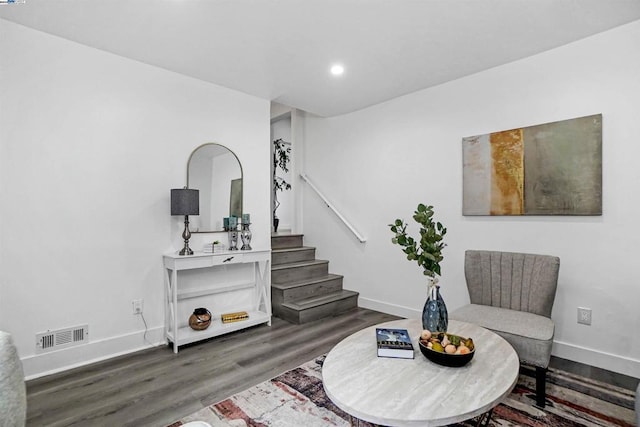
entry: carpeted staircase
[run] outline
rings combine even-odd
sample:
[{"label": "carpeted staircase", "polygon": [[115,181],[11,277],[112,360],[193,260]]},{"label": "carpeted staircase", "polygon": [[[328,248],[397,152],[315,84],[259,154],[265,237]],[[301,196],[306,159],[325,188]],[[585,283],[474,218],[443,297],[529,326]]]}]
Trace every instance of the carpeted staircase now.
[{"label": "carpeted staircase", "polygon": [[328,273],[328,260],[315,260],[315,248],[303,246],[303,235],[297,234],[272,235],[272,253],[271,282],[273,315],[288,321],[299,324],[312,321],[347,311],[357,307],[358,293],[343,289],[343,276]]}]

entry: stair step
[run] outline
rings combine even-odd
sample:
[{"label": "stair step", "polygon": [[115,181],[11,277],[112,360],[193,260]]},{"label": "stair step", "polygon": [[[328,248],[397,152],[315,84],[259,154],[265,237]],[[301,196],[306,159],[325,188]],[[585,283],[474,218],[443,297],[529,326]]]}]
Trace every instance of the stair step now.
[{"label": "stair step", "polygon": [[272,235],[271,240],[271,244],[272,250],[277,249],[283,249],[301,247],[303,246],[303,234],[284,234],[282,235]]},{"label": "stair step", "polygon": [[304,323],[335,315],[353,309],[357,308],[359,293],[343,289],[343,276],[329,273],[328,268],[329,261],[315,259],[316,248],[303,246],[303,234],[277,233],[272,235],[271,242],[272,253],[271,262],[271,298],[273,315],[293,323]]},{"label": "stair step", "polygon": [[271,271],[271,280],[272,284],[289,283],[327,276],[328,274],[328,265],[329,261],[323,260],[311,260],[309,261],[304,261],[279,265],[272,266]]},{"label": "stair step", "polygon": [[308,298],[285,303],[279,306],[274,306],[274,310],[278,311],[273,313],[279,317],[294,323],[304,323],[330,316],[356,308],[357,304],[358,293],[353,291],[345,290],[332,293]]},{"label": "stair step", "polygon": [[272,266],[304,261],[310,261],[315,259],[315,248],[311,247],[302,246],[302,247],[272,250]]},{"label": "stair step", "polygon": [[327,274],[326,276],[319,278],[290,283],[278,284],[272,284],[272,298],[273,304],[280,304],[284,303],[337,292],[342,290],[343,276],[334,274]]},{"label": "stair step", "polygon": [[283,305],[289,308],[297,310],[303,310],[322,305],[332,302],[359,295],[358,292],[347,290],[342,290],[340,291],[323,295],[310,297],[308,298],[291,302],[285,303]]}]

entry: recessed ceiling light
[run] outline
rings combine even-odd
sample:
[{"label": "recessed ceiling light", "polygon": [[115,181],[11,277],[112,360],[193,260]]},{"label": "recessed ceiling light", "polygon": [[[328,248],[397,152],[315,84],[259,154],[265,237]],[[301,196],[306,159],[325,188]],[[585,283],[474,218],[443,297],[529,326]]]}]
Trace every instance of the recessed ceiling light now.
[{"label": "recessed ceiling light", "polygon": [[344,72],[344,68],[342,65],[338,64],[334,64],[331,68],[330,71],[332,75],[337,76],[342,75]]}]

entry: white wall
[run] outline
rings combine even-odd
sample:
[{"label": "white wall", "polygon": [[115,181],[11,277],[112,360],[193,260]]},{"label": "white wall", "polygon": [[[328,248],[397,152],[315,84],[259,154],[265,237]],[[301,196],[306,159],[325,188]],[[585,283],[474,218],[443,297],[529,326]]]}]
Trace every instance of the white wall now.
[{"label": "white wall", "polygon": [[[0,233],[0,328],[13,334],[28,377],[144,347],[142,319],[132,314],[131,299],[144,298],[144,315],[151,331],[146,340],[155,343],[162,341],[163,307],[162,252],[181,247],[182,218],[170,217],[169,190],[186,184],[186,164],[191,151],[205,142],[219,142],[234,151],[242,163],[244,174],[244,210],[252,215],[253,248],[270,248],[269,102],[129,60],[0,20]],[[36,332],[89,323],[90,345],[34,357]],[[196,249],[212,235],[194,235],[191,246]]]},{"label": "white wall", "polygon": [[[551,254],[561,257],[559,285],[553,312],[556,330],[553,354],[640,378],[640,342],[635,331],[640,324],[637,258],[640,239],[638,223],[640,168],[636,165],[640,154],[638,108],[640,96],[640,21],[558,49],[346,115],[328,119],[307,116],[305,122],[305,172],[355,227],[369,239],[361,245],[310,191],[304,191],[304,243],[318,247],[318,258],[330,259],[332,272],[345,275],[345,287],[360,292],[360,305],[406,316],[419,316],[426,296],[425,281],[417,264],[408,262],[398,246],[391,245],[388,224],[399,217],[409,221],[419,202],[435,205],[436,217],[448,227],[441,289],[450,311],[469,301],[463,274],[463,258],[465,249],[486,249]],[[594,217],[462,217],[462,166],[461,141],[462,137],[596,114],[603,113],[603,216]],[[593,323],[590,327],[576,324],[578,306],[593,308]]]}]

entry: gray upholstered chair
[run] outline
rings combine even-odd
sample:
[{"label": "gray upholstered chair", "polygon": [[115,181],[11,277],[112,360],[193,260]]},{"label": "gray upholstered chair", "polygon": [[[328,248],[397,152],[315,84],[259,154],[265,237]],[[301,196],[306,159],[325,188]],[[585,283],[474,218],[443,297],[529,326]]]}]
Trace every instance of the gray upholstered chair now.
[{"label": "gray upholstered chair", "polygon": [[0,425],[10,427],[21,427],[25,426],[26,420],[26,390],[22,365],[10,334],[0,331]]},{"label": "gray upholstered chair", "polygon": [[449,314],[449,318],[476,324],[496,332],[513,346],[521,361],[536,367],[536,404],[541,407],[545,406],[546,371],[549,364],[554,333],[554,324],[550,317],[556,292],[560,260],[554,256],[492,251],[468,250],[465,254],[465,275],[471,303],[456,310]]}]

